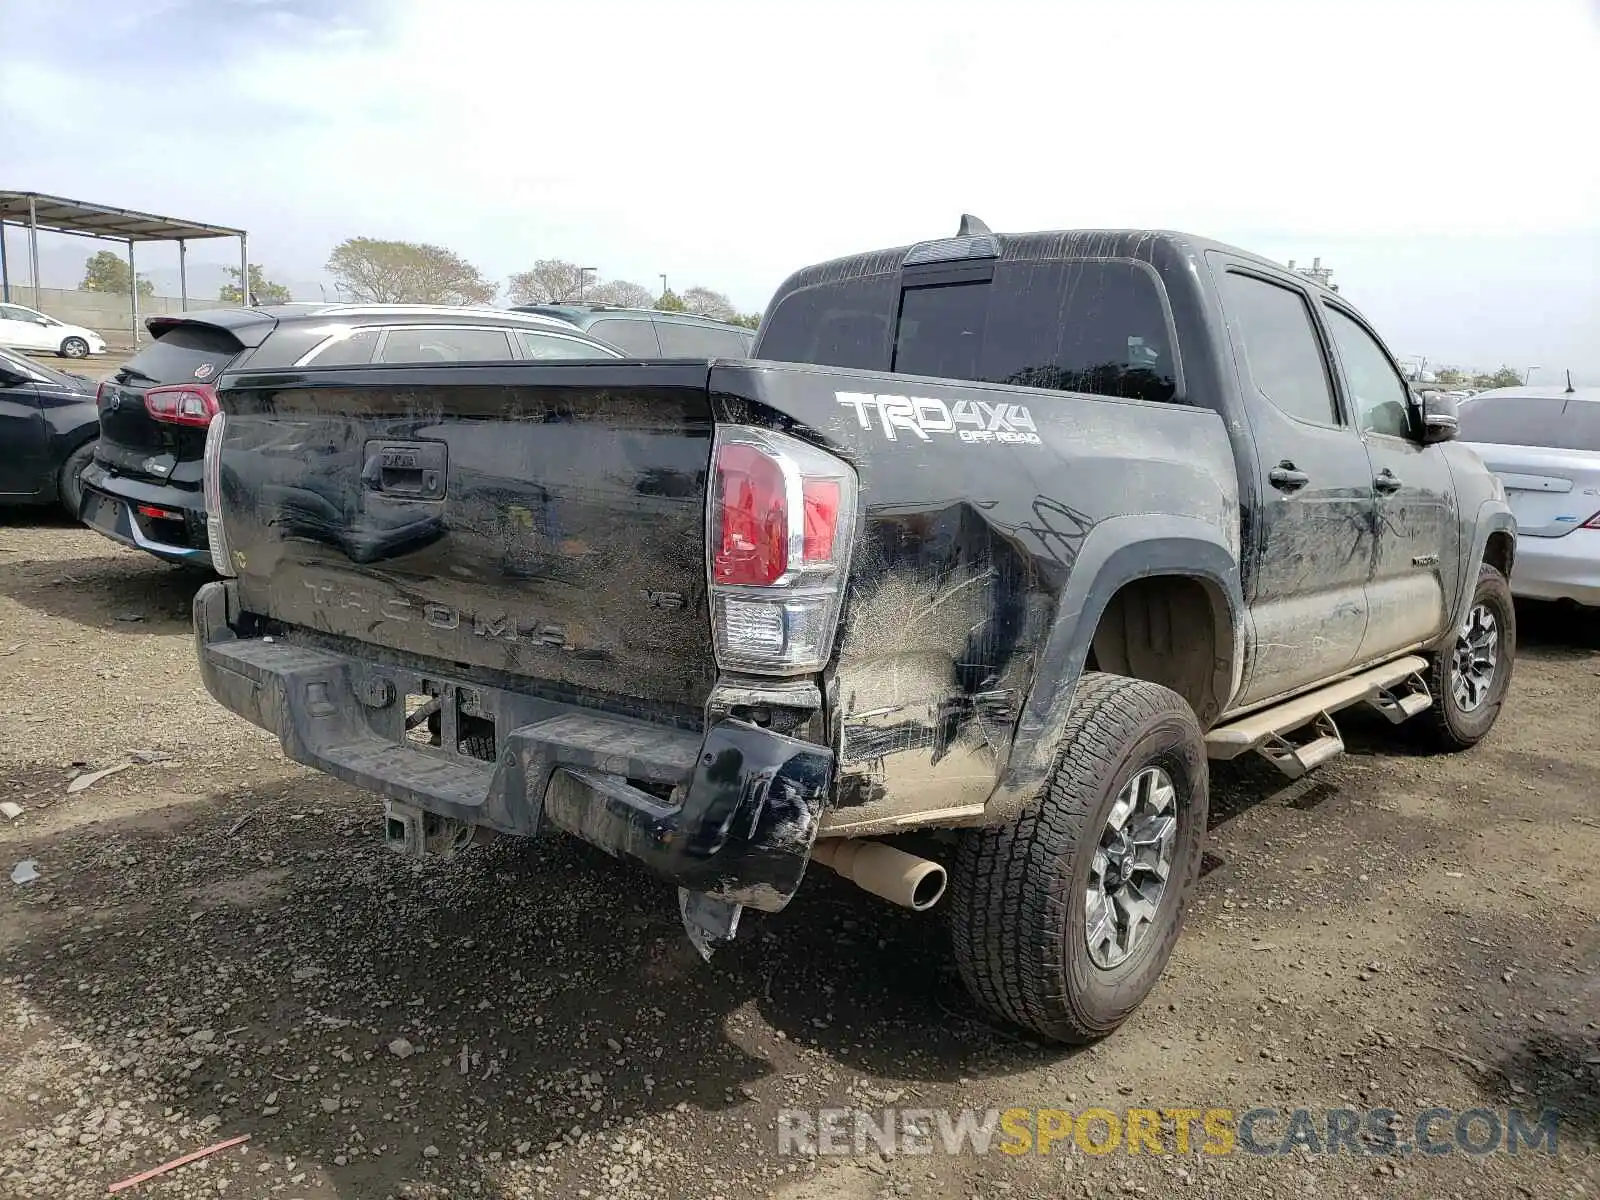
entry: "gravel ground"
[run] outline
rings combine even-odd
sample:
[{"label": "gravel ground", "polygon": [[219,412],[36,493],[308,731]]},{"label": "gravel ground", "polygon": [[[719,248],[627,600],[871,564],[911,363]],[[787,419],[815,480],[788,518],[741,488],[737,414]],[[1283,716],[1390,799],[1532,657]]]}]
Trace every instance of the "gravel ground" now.
[{"label": "gravel ground", "polygon": [[[749,919],[737,945],[703,965],[682,938],[670,889],[565,838],[493,843],[447,864],[410,865],[382,849],[375,798],[285,762],[272,740],[210,702],[194,669],[185,615],[195,580],[49,517],[0,513],[0,794],[24,812],[0,823],[0,1195],[67,1200],[229,1136],[251,1140],[133,1190],[129,1195],[294,1198],[439,1197],[776,1198],[1177,1196],[1562,1197],[1600,1194],[1600,620],[1524,607],[1522,656],[1505,718],[1481,748],[1451,759],[1417,756],[1380,721],[1350,721],[1351,756],[1292,786],[1257,765],[1218,770],[1206,873],[1186,935],[1158,992],[1118,1034],[1094,1049],[1064,1054],[985,1023],[958,989],[939,917],[894,911],[822,874],[783,915]],[[777,1109],[830,1107],[1207,1107],[1560,1108],[1557,1152],[1442,1157],[1089,1155],[1062,1145],[1049,1155],[803,1157],[776,1153]],[[23,887],[5,880],[19,860],[34,859],[41,878]],[[69,794],[75,775],[127,766]]]}]

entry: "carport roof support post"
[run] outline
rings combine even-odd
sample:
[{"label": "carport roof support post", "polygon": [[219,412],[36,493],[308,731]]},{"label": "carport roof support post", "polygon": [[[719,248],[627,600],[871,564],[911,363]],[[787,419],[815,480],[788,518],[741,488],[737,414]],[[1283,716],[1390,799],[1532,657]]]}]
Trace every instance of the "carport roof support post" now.
[{"label": "carport roof support post", "polygon": [[130,239],[127,244],[127,251],[130,276],[131,319],[134,349],[137,349],[140,343],[139,326],[139,296],[138,279],[135,263],[135,253],[134,242]]},{"label": "carport roof support post", "polygon": [[40,289],[37,232],[37,212],[36,199],[30,195],[28,203],[29,221],[30,259],[33,298],[33,309],[40,310]]}]

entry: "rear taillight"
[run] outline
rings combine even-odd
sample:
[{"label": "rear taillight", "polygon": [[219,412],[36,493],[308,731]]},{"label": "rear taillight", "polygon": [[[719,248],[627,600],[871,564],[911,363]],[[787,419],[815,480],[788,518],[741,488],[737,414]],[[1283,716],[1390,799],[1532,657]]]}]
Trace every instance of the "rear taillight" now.
[{"label": "rear taillight", "polygon": [[1600,529],[1600,512],[1598,512],[1583,524],[1579,528],[1594,529]]},{"label": "rear taillight", "polygon": [[208,542],[213,566],[218,575],[233,576],[237,575],[223,522],[220,470],[223,438],[226,425],[226,415],[217,411],[207,430],[204,450],[202,479]]},{"label": "rear taillight", "polygon": [[797,439],[754,427],[718,428],[708,508],[708,549],[712,623],[718,663],[722,668],[772,674],[794,674],[822,669],[831,653],[842,602],[854,524],[857,483],[853,470],[846,463]]},{"label": "rear taillight", "polygon": [[203,428],[209,425],[219,410],[215,389],[207,384],[192,383],[151,388],[144,395],[145,408],[153,419],[162,422]]}]

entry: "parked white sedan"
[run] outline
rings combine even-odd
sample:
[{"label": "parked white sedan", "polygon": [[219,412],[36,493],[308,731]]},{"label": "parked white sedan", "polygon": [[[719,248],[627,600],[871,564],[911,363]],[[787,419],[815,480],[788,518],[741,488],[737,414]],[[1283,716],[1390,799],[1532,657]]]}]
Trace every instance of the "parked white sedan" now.
[{"label": "parked white sedan", "polygon": [[1538,599],[1575,601],[1586,606],[1600,606],[1600,388],[1521,388],[1498,389],[1480,393],[1459,404],[1460,440],[1471,444],[1503,483],[1518,524],[1518,545],[1510,584],[1515,595]]},{"label": "parked white sedan", "polygon": [[0,346],[28,351],[53,353],[64,358],[80,358],[106,352],[106,343],[98,333],[85,327],[67,324],[29,308],[12,304],[0,304]]}]

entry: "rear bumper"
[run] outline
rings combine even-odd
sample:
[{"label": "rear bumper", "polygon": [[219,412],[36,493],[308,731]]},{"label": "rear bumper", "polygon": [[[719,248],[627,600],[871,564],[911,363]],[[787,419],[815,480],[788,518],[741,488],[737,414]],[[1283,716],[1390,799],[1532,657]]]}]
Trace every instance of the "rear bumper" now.
[{"label": "rear bumper", "polygon": [[[173,563],[211,564],[202,495],[190,489],[141,481],[113,475],[98,463],[92,463],[83,474],[83,505],[79,515],[84,524],[114,541]],[[137,511],[141,504],[178,514],[175,520],[155,520]]]},{"label": "rear bumper", "polygon": [[[231,582],[202,586],[194,601],[194,625],[201,675],[215,700],[278,736],[286,756],[354,784],[444,817],[519,835],[536,834],[545,820],[613,854],[637,860],[667,880],[717,899],[775,912],[789,901],[802,877],[833,775],[833,754],[822,747],[737,721],[723,720],[702,733],[666,728],[514,692],[468,685],[405,668],[283,641],[236,636],[237,609]],[[417,748],[405,738],[406,697],[439,696],[440,747]]]},{"label": "rear bumper", "polygon": [[1510,584],[1514,595],[1533,599],[1550,600],[1569,600],[1590,606],[1600,606],[1600,530],[1579,528],[1559,538],[1520,536]]}]

